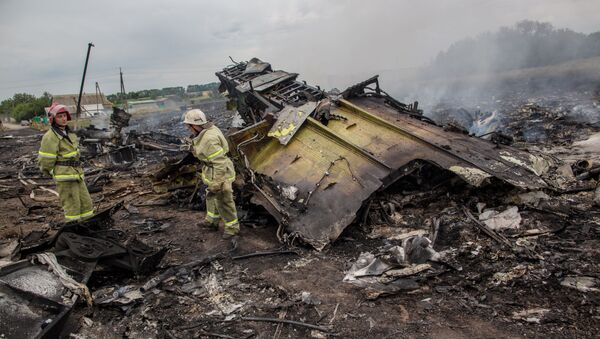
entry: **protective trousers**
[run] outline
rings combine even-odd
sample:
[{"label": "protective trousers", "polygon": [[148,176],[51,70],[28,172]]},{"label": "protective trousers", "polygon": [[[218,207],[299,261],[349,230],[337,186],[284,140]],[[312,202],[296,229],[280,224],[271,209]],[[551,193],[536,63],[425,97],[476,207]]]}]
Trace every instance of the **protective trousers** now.
[{"label": "protective trousers", "polygon": [[232,182],[226,180],[223,184],[221,189],[215,192],[208,189],[206,191],[206,209],[207,207],[206,219],[211,223],[216,225],[220,218],[224,223],[224,233],[234,235],[238,233],[240,229],[237,217],[237,212],[233,196]]},{"label": "protective trousers", "polygon": [[59,193],[60,201],[64,211],[65,217],[68,220],[74,220],[91,216],[93,213],[93,203],[85,183],[82,179],[77,181],[57,181],[56,184],[57,192]]}]

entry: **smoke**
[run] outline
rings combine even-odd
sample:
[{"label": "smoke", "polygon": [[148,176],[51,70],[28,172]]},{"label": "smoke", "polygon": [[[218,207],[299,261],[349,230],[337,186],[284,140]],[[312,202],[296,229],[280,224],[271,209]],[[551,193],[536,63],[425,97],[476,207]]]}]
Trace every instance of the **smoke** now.
[{"label": "smoke", "polygon": [[598,124],[600,121],[600,104],[594,101],[590,103],[584,104],[579,104],[572,108],[572,112],[571,117],[576,121],[592,124]]},{"label": "smoke", "polygon": [[[405,81],[403,86],[397,86],[391,91],[405,102],[419,101],[428,116],[442,124],[450,122],[457,123],[473,134],[480,135],[496,130],[503,130],[503,125],[520,116],[514,113],[522,106],[533,103],[544,108],[556,118],[561,117],[580,123],[597,123],[600,119],[600,32],[587,35],[564,29],[556,29],[548,23],[522,21],[511,27],[504,27],[493,33],[486,33],[454,43],[446,50],[441,52],[431,64],[421,69],[411,82]],[[529,130],[523,137],[528,140],[546,141],[542,128],[535,127]],[[473,118],[469,122],[466,113]]]},{"label": "smoke", "polygon": [[98,129],[109,129],[110,125],[110,119],[109,115],[105,114],[101,114],[103,115],[98,115],[91,118],[91,125]]},{"label": "smoke", "polygon": [[[185,108],[181,110],[163,111],[146,112],[142,114],[134,114],[126,131],[134,130],[139,133],[156,131],[180,137],[185,137],[189,136],[189,131],[182,122],[182,116],[185,112]],[[234,116],[234,112],[226,110],[226,99],[211,99],[195,104],[193,108],[199,108],[205,113],[209,121],[215,123],[220,129],[224,131],[230,126]]]},{"label": "smoke", "polygon": [[183,124],[181,119],[183,111],[170,111],[168,112],[160,111],[158,112],[150,112],[138,115],[133,115],[128,128],[126,128],[126,132],[133,130],[139,133],[150,132],[159,132],[180,137],[188,136],[189,133]]}]

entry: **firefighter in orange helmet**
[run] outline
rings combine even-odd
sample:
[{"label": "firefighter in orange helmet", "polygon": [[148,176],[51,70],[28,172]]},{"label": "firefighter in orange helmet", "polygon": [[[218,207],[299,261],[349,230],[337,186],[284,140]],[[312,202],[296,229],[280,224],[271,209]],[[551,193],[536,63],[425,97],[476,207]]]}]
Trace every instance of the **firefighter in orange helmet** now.
[{"label": "firefighter in orange helmet", "polygon": [[66,124],[72,118],[66,106],[53,103],[50,108],[48,114],[51,128],[44,134],[38,154],[38,160],[41,172],[54,178],[66,220],[73,220],[90,217],[93,213],[93,204],[85,182],[80,157],[78,138]]}]

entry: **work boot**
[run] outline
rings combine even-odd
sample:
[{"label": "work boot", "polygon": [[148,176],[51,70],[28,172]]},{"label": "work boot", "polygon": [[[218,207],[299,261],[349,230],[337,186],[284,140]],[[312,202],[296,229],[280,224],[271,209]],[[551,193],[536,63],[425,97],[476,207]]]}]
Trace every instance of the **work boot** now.
[{"label": "work boot", "polygon": [[218,229],[218,222],[212,222],[208,220],[205,219],[203,220],[197,224],[197,226],[204,229],[208,229],[210,231],[217,231]]},{"label": "work boot", "polygon": [[225,240],[230,242],[231,246],[231,251],[235,251],[237,249],[238,245],[239,233],[233,234],[227,233],[223,233],[223,234],[222,238]]},{"label": "work boot", "polygon": [[238,236],[239,233],[234,234],[228,233],[223,233],[222,238],[225,240],[237,240]]}]

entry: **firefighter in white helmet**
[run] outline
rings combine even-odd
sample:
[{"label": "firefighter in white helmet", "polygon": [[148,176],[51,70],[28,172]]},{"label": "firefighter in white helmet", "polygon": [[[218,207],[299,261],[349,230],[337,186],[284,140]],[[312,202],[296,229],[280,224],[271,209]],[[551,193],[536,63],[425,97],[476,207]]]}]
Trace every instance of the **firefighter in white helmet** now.
[{"label": "firefighter in white helmet", "polygon": [[193,109],[186,112],[184,116],[184,122],[193,135],[191,152],[204,164],[202,171],[202,180],[207,185],[206,196],[206,217],[199,225],[214,230],[218,230],[219,219],[224,222],[224,231],[223,238],[227,239],[238,235],[240,230],[235,203],[233,196],[232,183],[235,179],[235,171],[232,161],[227,155],[229,148],[228,143],[220,129],[206,119],[205,113],[198,109]]},{"label": "firefighter in white helmet", "polygon": [[67,125],[68,120],[72,119],[66,106],[53,103],[49,110],[48,115],[51,127],[43,136],[38,154],[38,160],[41,172],[54,178],[66,220],[73,220],[90,217],[93,213],[93,206],[91,198],[84,180],[83,170],[81,166],[78,139],[76,134],[71,131]]}]

